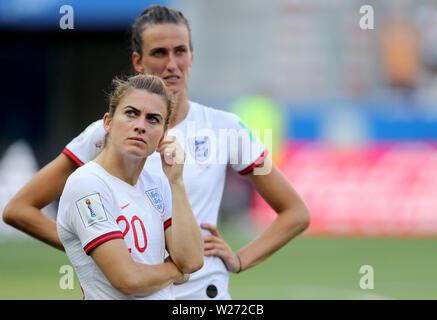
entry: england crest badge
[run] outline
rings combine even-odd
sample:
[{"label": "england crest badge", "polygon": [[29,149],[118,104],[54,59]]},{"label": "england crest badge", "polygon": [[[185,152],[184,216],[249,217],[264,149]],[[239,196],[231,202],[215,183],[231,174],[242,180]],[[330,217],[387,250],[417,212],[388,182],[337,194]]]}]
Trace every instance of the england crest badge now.
[{"label": "england crest badge", "polygon": [[195,160],[199,162],[203,162],[208,159],[208,158],[210,151],[210,141],[208,136],[199,136],[201,137],[196,137],[191,139],[192,143],[191,144],[192,148],[192,152],[194,155]]},{"label": "england crest badge", "polygon": [[160,193],[158,188],[154,188],[146,191],[145,192],[153,206],[154,206],[156,210],[162,214],[164,213],[164,204],[163,199]]}]

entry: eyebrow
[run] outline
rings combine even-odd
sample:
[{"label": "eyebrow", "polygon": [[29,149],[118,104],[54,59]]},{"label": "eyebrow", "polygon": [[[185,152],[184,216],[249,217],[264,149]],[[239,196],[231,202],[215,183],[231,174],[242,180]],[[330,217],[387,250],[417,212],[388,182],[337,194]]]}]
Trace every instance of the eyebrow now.
[{"label": "eyebrow", "polygon": [[[153,53],[161,50],[165,51],[167,51],[169,50],[165,47],[155,47],[157,48],[153,48],[148,52]],[[187,47],[187,45],[185,44],[180,44],[182,45],[178,45],[173,48],[174,49],[186,49]]]},{"label": "eyebrow", "polygon": [[153,116],[158,117],[162,119],[163,118],[161,114],[157,113],[148,113],[147,115],[148,117]]},{"label": "eyebrow", "polygon": [[140,110],[137,108],[131,105],[128,105],[122,108],[125,110],[126,109],[133,109],[135,112],[140,113]]},{"label": "eyebrow", "polygon": [[166,51],[168,50],[164,47],[158,47],[150,49],[149,53],[150,52],[151,53],[156,52],[162,50]]},{"label": "eyebrow", "polygon": [[[140,113],[142,112],[137,108],[131,105],[128,105],[123,108],[124,109],[133,109],[135,112]],[[147,115],[148,117],[153,116],[160,117],[162,120],[163,116],[159,113],[147,113]]]}]

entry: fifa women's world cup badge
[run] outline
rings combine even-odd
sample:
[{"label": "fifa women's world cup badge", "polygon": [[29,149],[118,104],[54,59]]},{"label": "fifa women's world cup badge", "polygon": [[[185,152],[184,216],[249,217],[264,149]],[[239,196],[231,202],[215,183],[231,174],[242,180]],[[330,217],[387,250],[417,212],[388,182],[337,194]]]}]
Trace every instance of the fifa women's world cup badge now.
[{"label": "fifa women's world cup badge", "polygon": [[91,201],[88,199],[86,199],[86,203],[90,212],[91,217],[96,217],[96,215],[93,210],[91,206]]},{"label": "fifa women's world cup badge", "polygon": [[88,227],[95,223],[108,220],[105,212],[99,193],[94,193],[96,194],[89,195],[76,201],[76,206],[80,215],[82,221],[85,227]]}]

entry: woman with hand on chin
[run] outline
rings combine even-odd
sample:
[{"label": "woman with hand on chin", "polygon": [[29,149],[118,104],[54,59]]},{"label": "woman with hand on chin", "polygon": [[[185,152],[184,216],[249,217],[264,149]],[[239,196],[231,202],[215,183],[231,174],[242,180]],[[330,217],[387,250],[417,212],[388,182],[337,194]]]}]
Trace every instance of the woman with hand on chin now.
[{"label": "woman with hand on chin", "polygon": [[[60,200],[57,222],[58,233],[66,252],[76,271],[86,299],[125,299],[136,298],[159,299],[175,299],[168,285],[174,282],[186,282],[188,274],[200,269],[203,264],[203,247],[201,234],[186,195],[182,178],[185,154],[174,137],[165,137],[172,110],[172,98],[161,79],[154,76],[139,75],[130,78],[126,81],[114,80],[115,88],[110,97],[110,107],[103,120],[106,135],[102,149],[95,159],[79,168],[68,178]],[[161,155],[162,165],[166,178],[143,169],[149,155],[156,151]],[[166,248],[170,256],[165,260]]]},{"label": "woman with hand on chin", "polygon": [[[175,96],[175,109],[169,127],[169,134],[174,135],[178,132],[187,133],[184,138],[179,140],[187,155],[194,154],[194,163],[185,162],[183,178],[188,197],[196,219],[204,234],[204,266],[190,276],[190,280],[181,285],[172,286],[176,299],[230,299],[228,285],[230,272],[238,273],[255,266],[265,260],[307,228],[310,218],[306,205],[281,172],[271,161],[266,147],[247,130],[235,114],[212,108],[189,100],[187,95],[190,70],[194,60],[194,53],[189,22],[180,11],[157,5],[148,8],[137,18],[132,27],[132,63],[135,71],[141,74],[153,74],[163,79],[168,89]],[[62,153],[38,172],[36,176],[16,194],[6,207],[3,218],[9,224],[59,249],[64,248],[56,232],[55,223],[41,212],[42,208],[58,198],[66,180],[72,172],[95,157],[106,133],[103,122],[99,120],[89,125],[84,132],[67,144]],[[274,221],[254,240],[235,252],[221,236],[217,228],[218,217],[228,166],[248,180],[278,215]],[[222,130],[241,132],[248,145],[233,149],[219,146],[219,140],[204,135],[205,130],[218,135]],[[164,175],[160,155],[156,153],[149,156],[144,169]],[[209,157],[215,150],[215,155],[224,155],[220,159]],[[192,136],[188,135],[193,123],[195,128]],[[248,161],[233,161],[246,158]]]}]

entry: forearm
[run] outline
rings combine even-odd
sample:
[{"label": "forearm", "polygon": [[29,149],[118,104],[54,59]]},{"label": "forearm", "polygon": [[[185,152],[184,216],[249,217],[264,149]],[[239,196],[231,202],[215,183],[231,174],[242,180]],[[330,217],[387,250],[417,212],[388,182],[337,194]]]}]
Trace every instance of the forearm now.
[{"label": "forearm", "polygon": [[3,217],[6,223],[34,237],[39,240],[60,250],[64,250],[64,248],[57,233],[56,222],[48,217],[40,210],[35,207],[22,205],[20,206],[10,203],[5,209]]},{"label": "forearm", "polygon": [[274,221],[260,235],[245,247],[237,251],[239,257],[241,262],[241,270],[245,270],[254,266],[255,266],[265,260],[295,237],[304,231],[309,226],[309,214],[307,208],[302,204],[301,206],[280,212]]},{"label": "forearm", "polygon": [[249,179],[263,198],[278,215],[268,228],[257,238],[245,247],[241,249],[237,252],[241,262],[241,270],[245,270],[258,264],[266,259],[296,236],[302,232],[309,226],[310,216],[308,209],[303,201],[288,181],[274,164],[270,173],[266,175],[256,175],[252,174],[248,175]]},{"label": "forearm", "polygon": [[195,218],[190,204],[187,198],[183,183],[178,183],[176,184],[171,184],[173,209],[171,233],[172,249],[172,258],[176,265],[183,271],[187,273],[193,272],[193,269],[199,269],[203,264],[203,239],[197,222]]},{"label": "forearm", "polygon": [[146,265],[139,263],[135,263],[130,274],[134,276],[132,278],[125,288],[119,288],[124,293],[128,295],[143,296],[147,296],[159,291],[171,284],[180,277],[181,273],[174,263],[170,261],[167,261],[158,265]]},{"label": "forearm", "polygon": [[133,260],[128,251],[125,243],[123,239],[113,239],[102,244],[93,249],[90,254],[97,265],[114,288],[126,295],[130,295],[147,296],[156,292],[167,286],[180,277],[182,273],[169,257],[163,263],[154,265],[142,264]]},{"label": "forearm", "polygon": [[6,207],[3,214],[3,218],[5,222],[26,233],[42,241],[59,249],[64,250],[61,242],[57,234],[56,226],[56,222],[44,215],[40,210],[57,199],[61,194],[66,181],[68,177],[78,166],[65,156],[61,154],[37,173],[10,201]]}]

